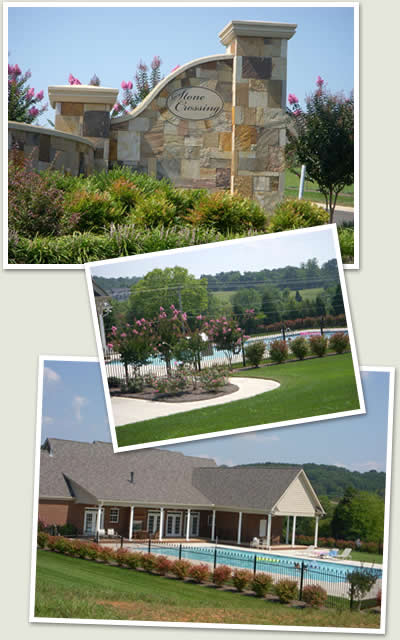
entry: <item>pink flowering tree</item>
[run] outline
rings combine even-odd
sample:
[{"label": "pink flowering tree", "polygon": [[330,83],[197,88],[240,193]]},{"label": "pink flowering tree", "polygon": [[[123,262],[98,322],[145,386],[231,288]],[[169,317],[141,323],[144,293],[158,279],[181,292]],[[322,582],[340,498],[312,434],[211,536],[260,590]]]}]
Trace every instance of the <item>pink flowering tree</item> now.
[{"label": "pink flowering tree", "polygon": [[330,221],[332,223],[338,195],[346,185],[351,185],[354,181],[354,102],[353,95],[346,97],[342,94],[334,94],[328,91],[324,80],[318,75],[316,82],[316,89],[312,94],[306,97],[305,108],[302,107],[296,95],[290,93],[288,97],[289,106],[292,116],[292,122],[288,129],[288,142],[286,148],[287,164],[292,168],[305,164],[308,178],[314,181],[325,198],[326,209],[330,214]]},{"label": "pink flowering tree", "polygon": [[225,353],[228,359],[229,365],[231,368],[233,355],[239,354],[242,350],[244,342],[247,337],[244,332],[240,327],[235,319],[229,319],[225,316],[205,322],[205,328],[207,332],[209,339],[217,348]]},{"label": "pink flowering tree", "polygon": [[175,354],[175,350],[178,344],[184,336],[187,325],[187,314],[179,310],[172,304],[168,310],[160,305],[158,316],[152,320],[155,336],[155,350],[165,363],[167,370],[167,375],[171,375],[171,364]]},{"label": "pink flowering tree", "polygon": [[[96,73],[95,72],[91,78],[90,77],[89,85],[92,86],[100,86],[101,84],[100,78],[98,77]],[[81,81],[77,78],[71,73],[70,73],[68,77],[68,83],[71,85],[82,85]]]},{"label": "pink flowering tree", "polygon": [[135,85],[130,81],[121,81],[122,98],[115,103],[112,112],[112,116],[122,115],[131,111],[141,102],[159,82],[161,78],[160,66],[162,62],[160,56],[154,56],[150,68],[144,62],[140,61],[137,66],[135,77]]},{"label": "pink flowering tree", "polygon": [[112,349],[119,354],[124,365],[126,381],[129,382],[129,366],[133,367],[134,378],[136,379],[140,372],[140,368],[149,363],[151,357],[155,355],[156,347],[156,338],[153,327],[151,322],[143,318],[134,321],[131,325],[127,323],[121,327],[112,326],[110,334],[108,336],[108,348]]},{"label": "pink flowering tree", "polygon": [[39,116],[46,111],[48,107],[47,103],[43,103],[44,94],[43,90],[37,91],[27,83],[32,76],[29,70],[23,73],[18,64],[12,65],[8,64],[8,119],[12,121],[21,122],[31,124],[36,121]]},{"label": "pink flowering tree", "polygon": [[184,334],[174,348],[174,354],[177,360],[190,365],[200,372],[201,368],[201,358],[209,353],[210,345],[207,333],[206,319],[200,314],[190,319],[190,322],[184,322]]}]

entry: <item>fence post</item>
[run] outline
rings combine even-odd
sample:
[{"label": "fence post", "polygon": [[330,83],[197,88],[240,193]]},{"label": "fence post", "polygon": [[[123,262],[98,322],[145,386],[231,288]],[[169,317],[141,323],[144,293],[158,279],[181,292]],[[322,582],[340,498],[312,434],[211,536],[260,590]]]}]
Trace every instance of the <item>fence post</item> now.
[{"label": "fence post", "polygon": [[241,344],[242,350],[242,354],[243,366],[246,367],[246,361],[244,345],[244,340],[243,335],[242,333]]},{"label": "fence post", "polygon": [[217,564],[217,546],[215,546],[214,553],[214,569],[216,568]]},{"label": "fence post", "polygon": [[182,556],[182,544],[179,544],[179,548],[178,559],[181,560]]},{"label": "fence post", "polygon": [[120,539],[120,548],[124,547],[123,546],[123,537],[121,534]]},{"label": "fence post", "polygon": [[149,533],[148,549],[148,553],[152,552],[151,551],[151,538]]},{"label": "fence post", "polygon": [[254,557],[253,570],[254,577],[256,575],[257,565],[257,555],[255,553]]},{"label": "fence post", "polygon": [[350,609],[351,611],[353,607],[354,591],[354,586],[355,585],[351,584],[350,591]]},{"label": "fence post", "polygon": [[302,600],[303,590],[304,572],[304,561],[302,561],[301,566],[300,584],[299,595],[299,600]]}]

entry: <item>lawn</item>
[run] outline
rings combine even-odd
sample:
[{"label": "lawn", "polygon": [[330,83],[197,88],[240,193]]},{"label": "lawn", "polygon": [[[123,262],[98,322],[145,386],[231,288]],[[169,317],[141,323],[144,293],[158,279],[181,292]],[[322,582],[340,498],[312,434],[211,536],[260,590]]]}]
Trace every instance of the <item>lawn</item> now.
[{"label": "lawn", "polygon": [[381,554],[356,551],[352,551],[351,558],[353,560],[361,562],[365,562],[372,563],[376,565],[380,564],[381,566],[383,563],[383,555]]},{"label": "lawn", "polygon": [[[298,197],[298,194],[300,178],[294,174],[288,169],[285,170],[285,188],[284,192],[285,196],[291,199]],[[317,184],[312,181],[305,180],[303,199],[320,203],[325,205],[325,198],[318,190]],[[339,195],[337,201],[337,205],[341,205],[345,206],[354,207],[354,185],[344,186],[343,190]]]},{"label": "lawn", "polygon": [[149,442],[215,432],[254,425],[265,424],[358,409],[359,405],[351,353],[341,355],[293,362],[280,365],[250,369],[235,372],[232,376],[269,378],[279,381],[281,386],[276,390],[260,394],[252,398],[234,401],[224,404],[125,425],[115,428],[119,447]]},{"label": "lawn", "polygon": [[380,623],[379,615],[354,611],[299,609],[230,591],[223,591],[210,586],[203,586],[151,575],[138,571],[103,565],[92,561],[82,560],[39,550],[37,557],[35,617],[163,621],[199,622],[217,624],[248,624],[378,628]]}]

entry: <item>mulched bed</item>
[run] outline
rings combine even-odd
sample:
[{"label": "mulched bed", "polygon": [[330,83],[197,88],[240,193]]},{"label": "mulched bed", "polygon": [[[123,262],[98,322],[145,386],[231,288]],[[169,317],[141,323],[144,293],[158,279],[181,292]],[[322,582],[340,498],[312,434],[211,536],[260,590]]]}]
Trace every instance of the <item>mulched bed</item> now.
[{"label": "mulched bed", "polygon": [[161,393],[157,394],[151,387],[145,387],[142,392],[132,393],[123,393],[117,388],[110,388],[110,395],[135,399],[141,399],[158,402],[182,403],[206,400],[231,394],[239,390],[238,386],[229,382],[228,384],[213,392],[203,390],[200,388],[195,390],[179,392],[175,394]]}]

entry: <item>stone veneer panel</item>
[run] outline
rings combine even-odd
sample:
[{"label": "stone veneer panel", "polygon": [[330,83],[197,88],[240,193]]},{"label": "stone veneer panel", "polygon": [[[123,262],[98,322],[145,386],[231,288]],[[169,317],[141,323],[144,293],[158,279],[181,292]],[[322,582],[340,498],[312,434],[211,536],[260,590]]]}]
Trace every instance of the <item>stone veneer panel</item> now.
[{"label": "stone veneer panel", "polygon": [[242,78],[248,78],[267,79],[271,78],[272,72],[272,58],[261,58],[250,56],[244,56],[242,64]]},{"label": "stone veneer panel", "polygon": [[110,115],[108,111],[85,111],[83,118],[83,136],[95,138],[108,138],[110,129]]}]

